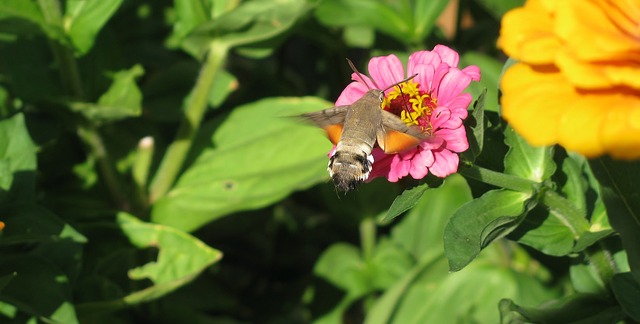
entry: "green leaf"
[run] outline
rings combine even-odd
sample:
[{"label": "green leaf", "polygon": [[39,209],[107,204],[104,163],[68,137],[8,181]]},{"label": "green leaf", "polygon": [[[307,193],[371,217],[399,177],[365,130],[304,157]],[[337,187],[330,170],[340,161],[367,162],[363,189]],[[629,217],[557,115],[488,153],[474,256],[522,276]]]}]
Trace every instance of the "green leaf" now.
[{"label": "green leaf", "polygon": [[10,118],[0,121],[0,201],[10,198],[11,202],[26,201],[32,201],[35,197],[35,184],[36,156],[36,148],[27,130],[23,114],[17,114]]},{"label": "green leaf", "polygon": [[515,133],[515,131],[509,126],[505,131],[505,142],[510,147],[509,151],[505,157],[504,166],[505,164],[505,173],[515,175],[538,182],[541,182],[550,178],[555,171],[556,166],[553,160],[554,146],[542,147],[533,147],[526,143],[525,139]]},{"label": "green leaf", "polygon": [[551,298],[556,298],[559,294],[533,275],[531,271],[541,271],[538,263],[526,270],[520,267],[505,267],[504,247],[493,245],[484,250],[476,261],[462,271],[455,273],[447,273],[446,259],[442,258],[441,252],[434,255],[435,250],[425,254],[414,269],[383,294],[370,309],[365,320],[366,324],[401,323],[494,323],[498,321],[496,306],[500,299],[506,297],[515,299],[525,304],[536,305]]},{"label": "green leaf", "polygon": [[629,162],[615,161],[607,157],[603,157],[589,161],[593,173],[600,183],[600,192],[607,210],[609,216],[609,220],[612,226],[620,235],[623,245],[627,252],[630,267],[636,281],[640,281],[640,198],[640,185],[640,164],[636,162]]},{"label": "green leaf", "polygon": [[171,47],[178,47],[185,37],[196,28],[205,22],[210,20],[210,9],[207,1],[195,0],[174,0],[174,11],[175,19],[172,23],[173,28],[172,33],[166,43]]},{"label": "green leaf", "polygon": [[233,91],[237,90],[238,86],[238,81],[236,77],[230,73],[225,70],[221,70],[220,73],[216,74],[213,84],[214,85],[210,92],[209,101],[209,105],[214,108],[218,108],[226,99]]},{"label": "green leaf", "polygon": [[133,245],[139,248],[153,247],[160,249],[157,261],[129,271],[129,277],[135,280],[148,279],[153,282],[154,286],[133,294],[125,298],[128,303],[135,304],[157,298],[181,286],[194,279],[200,272],[221,259],[222,253],[204,244],[193,236],[170,227],[145,223],[132,216],[121,212],[118,216],[118,222],[121,228]]},{"label": "green leaf", "polygon": [[413,254],[416,259],[419,259],[432,251],[444,252],[443,241],[444,230],[447,223],[457,210],[466,203],[472,200],[471,190],[465,179],[459,175],[453,175],[446,178],[443,185],[437,188],[432,188],[426,191],[417,202],[416,206],[412,208],[392,230],[391,235],[394,241],[395,241]]},{"label": "green leaf", "polygon": [[[4,31],[20,35],[28,35],[40,30],[51,39],[58,41],[65,44],[67,39],[62,28],[61,22],[47,22],[40,7],[36,1],[14,0],[2,0],[0,3],[0,31]],[[38,29],[33,28],[36,25]]]},{"label": "green leaf", "polygon": [[[323,24],[333,27],[369,27],[391,36],[403,43],[413,40],[414,30],[412,24],[413,17],[411,10],[402,10],[394,6],[393,2],[387,1],[351,0],[326,0],[321,2],[314,12],[317,19]],[[423,26],[421,32],[428,32],[427,26]],[[401,13],[410,14],[410,16],[405,16]],[[438,4],[443,1],[436,1]]]},{"label": "green leaf", "polygon": [[91,120],[98,122],[114,121],[130,117],[140,116],[142,109],[142,94],[136,83],[136,79],[144,74],[144,70],[141,65],[137,64],[130,69],[119,71],[113,74],[113,82],[110,87],[99,99],[97,104],[89,103],[74,103],[71,108],[75,111],[78,111]]},{"label": "green leaf", "polygon": [[625,318],[625,315],[619,307],[610,305],[599,296],[584,294],[573,294],[561,299],[548,302],[538,308],[518,306],[513,300],[506,299],[502,300],[499,306],[501,317],[500,323],[609,323],[617,323]]},{"label": "green leaf", "polygon": [[524,5],[525,0],[504,1],[502,0],[475,0],[483,6],[488,9],[488,10],[496,19],[500,19],[506,12],[514,8],[519,7]]},{"label": "green leaf", "polygon": [[355,246],[344,243],[336,243],[325,250],[316,263],[314,267],[314,274],[336,287],[344,291],[345,295],[335,307],[331,311],[314,321],[314,323],[333,323],[341,318],[343,313],[353,301],[371,292],[372,287],[370,283],[370,277],[366,274],[364,262],[361,257],[360,252]]},{"label": "green leaf", "polygon": [[437,20],[449,3],[449,0],[419,0],[415,2],[413,10],[415,26],[413,28],[414,37],[412,38],[416,41],[420,41],[429,36],[436,25]]},{"label": "green leaf", "polygon": [[64,19],[67,33],[71,40],[76,51],[81,55],[86,54],[92,47],[99,32],[122,4],[124,0],[68,0]]},{"label": "green leaf", "polygon": [[506,190],[494,190],[486,193],[482,196],[462,206],[451,218],[445,229],[444,240],[445,254],[449,262],[450,271],[459,271],[475,258],[481,250],[493,241],[510,233],[519,223],[533,206],[529,206],[530,195],[526,193],[515,192]]},{"label": "green leaf", "polygon": [[423,184],[404,191],[401,195],[397,196],[390,207],[385,216],[381,221],[383,223],[387,223],[392,220],[399,215],[408,210],[414,207],[418,202],[424,193],[430,187],[426,184]]},{"label": "green leaf", "polygon": [[521,243],[531,246],[541,251],[546,254],[556,256],[562,256],[567,255],[574,250],[575,241],[582,235],[589,230],[589,224],[584,215],[568,200],[556,193],[551,191],[547,191],[543,193],[542,202],[547,208],[536,208],[529,215],[512,234],[510,237]]},{"label": "green leaf", "polygon": [[291,0],[272,1],[268,0],[256,0],[241,3],[238,7],[225,13],[217,18],[202,25],[191,33],[182,43],[182,47],[189,53],[200,59],[208,49],[212,39],[229,48],[254,44],[271,40],[289,30],[299,18],[303,16],[309,8],[305,1]]},{"label": "green leaf", "polygon": [[83,243],[88,242],[86,238],[72,227],[50,211],[37,205],[29,204],[12,204],[1,209],[2,219],[5,224],[2,237],[0,239],[0,245],[7,245],[43,242],[55,242],[63,240],[67,240],[78,243]]},{"label": "green leaf", "polygon": [[136,268],[129,270],[128,277],[134,280],[148,279],[153,285],[144,289],[134,292],[120,299],[106,301],[85,303],[77,306],[81,316],[91,316],[97,313],[110,312],[125,307],[151,301],[161,297],[189,283],[204,270],[221,259],[223,253],[208,246],[189,234],[173,228],[161,225],[142,222],[133,216],[125,213],[118,213],[117,218],[118,225],[131,244],[139,249],[153,248],[158,250],[157,260]]},{"label": "green leaf", "polygon": [[620,273],[615,275],[612,280],[611,285],[612,290],[625,313],[636,322],[640,321],[640,307],[638,304],[638,300],[640,300],[640,284],[636,281],[631,273],[627,272],[628,273]]},{"label": "green leaf", "polygon": [[4,256],[0,262],[0,276],[13,275],[13,278],[0,293],[0,299],[13,305],[23,312],[39,317],[48,322],[61,323],[78,323],[72,299],[71,289],[68,277],[49,261],[41,257],[27,256]]},{"label": "green leaf", "polygon": [[463,53],[460,58],[460,65],[463,66],[475,65],[479,67],[482,73],[480,81],[471,83],[468,89],[471,94],[475,97],[479,96],[486,90],[485,100],[483,108],[488,111],[498,112],[499,108],[498,99],[498,88],[501,72],[503,67],[502,63],[493,57],[489,56],[473,51]]},{"label": "green leaf", "polygon": [[467,130],[467,138],[469,145],[469,149],[463,153],[467,161],[474,161],[482,152],[484,144],[485,128],[484,112],[486,93],[486,87],[474,103],[473,111],[470,118],[466,119],[464,123]]},{"label": "green leaf", "polygon": [[576,243],[573,249],[573,252],[580,252],[604,238],[614,235],[615,231],[613,229],[601,230],[603,231],[591,232],[589,231],[582,234]]},{"label": "green leaf", "polygon": [[295,190],[303,189],[326,180],[328,176],[326,171],[327,153],[331,148],[330,142],[323,136],[322,131],[308,125],[301,125],[289,116],[330,107],[331,103],[313,98],[292,99],[280,98],[271,98],[235,108],[213,135],[214,148],[207,148],[179,179],[174,188],[154,205],[152,215],[154,221],[188,231],[193,230],[215,219],[233,212],[264,207],[285,197]]}]

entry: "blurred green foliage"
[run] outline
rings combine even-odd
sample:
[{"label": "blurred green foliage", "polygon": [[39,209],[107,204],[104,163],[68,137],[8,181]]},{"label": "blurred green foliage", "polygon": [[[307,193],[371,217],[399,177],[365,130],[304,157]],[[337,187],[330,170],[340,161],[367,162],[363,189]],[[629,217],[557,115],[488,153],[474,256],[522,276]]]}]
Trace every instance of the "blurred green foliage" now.
[{"label": "blurred green foliage", "polygon": [[[640,210],[637,165],[605,159],[589,161],[556,147],[532,148],[500,119],[498,85],[505,59],[495,46],[501,15],[524,1],[478,0],[380,0],[1,0],[0,13],[0,226],[0,318],[6,323],[324,323],[573,322],[638,320]],[[330,144],[317,129],[301,124],[292,116],[329,107],[349,81],[348,56],[361,68],[371,56],[393,53],[404,59],[413,51],[430,49],[443,43],[461,52],[461,65],[478,65],[483,79],[468,89],[475,99],[466,125],[471,149],[463,154],[459,173],[443,180],[432,178],[395,184],[376,179],[345,196],[336,193],[325,171]]]}]

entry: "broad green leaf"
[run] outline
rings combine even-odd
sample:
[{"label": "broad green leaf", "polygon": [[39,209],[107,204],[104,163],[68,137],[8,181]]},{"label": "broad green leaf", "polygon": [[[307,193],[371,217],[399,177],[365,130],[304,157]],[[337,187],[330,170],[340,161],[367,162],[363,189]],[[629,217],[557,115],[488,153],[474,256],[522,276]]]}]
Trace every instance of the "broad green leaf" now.
[{"label": "broad green leaf", "polygon": [[64,18],[65,29],[73,44],[76,51],[81,55],[86,54],[92,47],[99,32],[122,4],[124,0],[67,0],[66,10]]},{"label": "broad green leaf", "polygon": [[183,42],[182,47],[189,53],[196,57],[201,58],[208,49],[211,41],[215,40],[229,48],[249,45],[270,40],[282,34],[291,28],[297,20],[305,14],[309,8],[305,1],[293,0],[280,0],[276,1],[266,0],[245,1],[233,10],[227,12],[214,20],[202,25],[191,33]]},{"label": "broad green leaf", "polygon": [[600,192],[607,210],[609,216],[609,220],[612,226],[620,235],[623,245],[627,252],[632,273],[636,281],[640,281],[640,198],[640,185],[640,164],[636,162],[629,162],[615,161],[607,157],[603,157],[589,161],[593,173],[600,183]]},{"label": "broad green leaf", "polygon": [[89,119],[98,122],[113,121],[129,117],[140,116],[142,109],[142,94],[136,83],[136,79],[144,74],[144,69],[139,65],[135,65],[130,69],[117,72],[112,75],[113,82],[108,90],[101,96],[96,104],[90,103],[76,103],[72,105],[72,109],[81,113]]},{"label": "broad green leaf", "polygon": [[404,191],[401,195],[397,196],[390,207],[385,216],[380,222],[386,223],[390,221],[404,212],[412,208],[417,204],[424,193],[430,187],[426,184],[423,184]]},{"label": "broad green leaf", "polygon": [[415,264],[415,260],[411,254],[396,243],[396,242],[385,237],[379,241],[373,250],[371,258],[367,260],[367,273],[370,277],[370,284],[374,289],[385,290],[389,288],[406,275],[412,269]]},{"label": "broad green leaf", "polygon": [[375,30],[369,27],[365,26],[346,26],[344,29],[343,37],[346,44],[351,47],[362,48],[372,48],[375,41]]},{"label": "broad green leaf", "polygon": [[505,141],[510,148],[505,158],[504,164],[505,166],[505,173],[518,176],[538,182],[541,182],[550,178],[555,171],[556,167],[553,158],[554,146],[542,147],[533,147],[526,143],[525,139],[520,136],[509,126],[505,131]]},{"label": "broad green leaf", "polygon": [[[391,36],[404,43],[413,40],[414,29],[411,15],[407,16],[402,15],[403,11],[409,14],[413,14],[410,10],[408,11],[395,7],[393,3],[389,1],[347,0],[326,0],[321,2],[314,12],[316,18],[323,24],[333,27],[370,27]],[[421,32],[427,32],[427,26],[423,26]],[[443,1],[436,1],[439,3]]]},{"label": "broad green leaf", "polygon": [[457,210],[445,228],[444,239],[445,254],[449,262],[450,271],[459,271],[475,258],[481,250],[493,241],[510,233],[521,221],[532,206],[529,201],[531,197],[529,194],[504,190],[494,190],[486,193],[479,198],[467,203]]},{"label": "broad green leaf", "polygon": [[517,305],[514,301],[507,299],[502,300],[499,305],[501,321],[499,322],[504,324],[511,323],[617,323],[625,318],[625,314],[622,311],[619,306],[612,306],[600,296],[587,294],[573,294],[561,299],[544,303],[544,305],[537,308],[531,306],[527,307]]},{"label": "broad green leaf", "polygon": [[418,201],[416,206],[412,208],[392,230],[391,235],[394,241],[398,243],[413,254],[416,259],[420,259],[425,255],[435,251],[443,253],[443,241],[444,229],[447,223],[454,213],[463,205],[472,199],[471,191],[465,179],[459,175],[453,175],[445,179],[444,185],[437,188],[433,188],[426,191]]},{"label": "broad green leaf", "polygon": [[414,14],[414,18],[413,39],[416,41],[420,41],[428,37],[435,26],[437,20],[449,3],[449,0],[420,0],[416,1],[412,10]]},{"label": "broad green leaf", "polygon": [[311,126],[299,124],[292,116],[305,112],[323,109],[332,106],[328,102],[312,98],[293,99],[279,98],[271,98],[235,108],[213,135],[213,148],[207,148],[179,179],[174,188],[154,205],[152,215],[154,221],[188,231],[193,230],[217,218],[238,211],[264,207],[285,197],[295,190],[303,189],[326,180],[328,176],[326,171],[327,153],[332,147],[321,131]]},{"label": "broad green leaf", "polygon": [[15,274],[13,278],[0,293],[0,299],[15,306],[21,311],[42,318],[45,322],[62,323],[78,323],[72,299],[72,294],[68,277],[49,261],[43,258],[34,256],[4,256],[0,262],[0,276]]},{"label": "broad green leaf", "polygon": [[615,275],[611,283],[612,290],[625,313],[636,322],[640,321],[640,305],[638,305],[638,300],[640,300],[640,284],[636,281],[631,273],[627,272],[625,273],[620,273]]},{"label": "broad green leaf", "polygon": [[588,189],[588,182],[583,176],[582,171],[584,162],[580,162],[576,159],[569,156],[562,161],[562,171],[566,178],[566,181],[562,187],[562,192],[567,198],[570,201],[574,204],[577,209],[585,215],[587,215],[587,208],[586,193]]},{"label": "broad green leaf", "polygon": [[531,246],[541,251],[546,254],[556,256],[563,256],[573,252],[575,243],[581,235],[589,230],[589,224],[584,215],[569,201],[556,193],[551,191],[543,192],[542,203],[547,207],[543,209],[542,206],[533,210],[528,216],[512,234],[510,238],[517,240],[521,243]]},{"label": "broad green leaf", "polygon": [[118,216],[118,222],[121,228],[133,245],[139,248],[146,248],[153,247],[159,249],[159,253],[157,261],[149,263],[141,267],[129,270],[129,277],[135,280],[148,279],[153,282],[154,286],[127,296],[125,300],[132,305],[157,298],[189,282],[205,269],[221,259],[222,253],[206,245],[193,236],[173,228],[160,225],[145,223],[132,216],[121,212]]},{"label": "broad green leaf", "polygon": [[17,114],[10,118],[0,121],[0,201],[2,201],[7,197],[11,197],[11,202],[24,201],[33,201],[35,193],[36,148],[27,130],[23,114]]},{"label": "broad green leaf", "polygon": [[447,273],[446,258],[434,258],[432,254],[426,254],[416,267],[383,295],[372,307],[365,320],[366,324],[401,323],[493,323],[499,321],[496,306],[501,298],[508,297],[528,305],[536,305],[544,301],[558,296],[557,292],[528,272],[536,268],[540,270],[539,264],[527,270],[517,267],[510,268],[505,266],[504,248],[493,244],[485,250],[474,263],[458,273]]},{"label": "broad green leaf", "polygon": [[48,22],[38,2],[31,0],[2,0],[0,3],[0,31],[3,31],[20,35],[29,34],[36,32],[33,26],[36,26],[51,39],[56,40],[64,44],[66,43],[66,37],[62,28],[61,22],[53,20]]}]

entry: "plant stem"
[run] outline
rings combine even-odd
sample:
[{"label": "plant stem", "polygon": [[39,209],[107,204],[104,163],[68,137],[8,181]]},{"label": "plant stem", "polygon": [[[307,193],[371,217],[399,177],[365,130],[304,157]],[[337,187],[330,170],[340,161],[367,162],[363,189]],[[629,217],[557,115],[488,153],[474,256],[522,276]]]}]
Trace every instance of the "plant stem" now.
[{"label": "plant stem", "polygon": [[464,176],[489,184],[499,187],[521,192],[532,192],[536,182],[526,179],[494,171],[474,165],[473,165],[468,168],[461,168],[458,172]]},{"label": "plant stem", "polygon": [[363,260],[369,260],[372,256],[373,252],[376,242],[376,224],[374,218],[366,217],[361,221],[359,229],[362,250]]},{"label": "plant stem", "polygon": [[181,122],[177,132],[175,140],[170,144],[151,183],[150,190],[150,202],[152,203],[166,194],[174,183],[181,169],[189,151],[196,133],[199,127],[207,107],[209,96],[215,77],[226,59],[228,52],[228,45],[214,41],[209,46],[207,59],[201,69],[200,74],[192,91],[191,96],[184,111],[185,117]]},{"label": "plant stem", "polygon": [[[112,163],[103,141],[95,125],[89,121],[77,126],[78,135],[88,148],[91,153],[96,159],[98,166],[98,170],[104,179],[113,201],[118,208],[128,210],[130,205],[126,197],[122,191],[123,186],[117,173]],[[65,89],[76,100],[80,101],[85,100],[82,81],[76,59],[71,49],[63,45],[57,40],[50,40],[49,43],[54,57],[58,65],[60,78]],[[47,24],[57,27],[62,31],[63,27],[61,8],[58,0],[38,0],[38,4]]]}]

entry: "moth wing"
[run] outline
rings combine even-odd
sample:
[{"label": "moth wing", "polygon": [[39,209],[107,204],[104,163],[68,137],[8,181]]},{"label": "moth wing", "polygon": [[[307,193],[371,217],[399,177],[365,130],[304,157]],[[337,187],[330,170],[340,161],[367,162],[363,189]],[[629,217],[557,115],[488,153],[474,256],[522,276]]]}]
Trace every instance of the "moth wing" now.
[{"label": "moth wing", "polygon": [[307,113],[300,115],[300,117],[311,122],[317,126],[323,128],[327,134],[328,137],[333,144],[337,144],[340,140],[342,133],[344,122],[349,106],[338,106],[315,112]]},{"label": "moth wing", "polygon": [[389,112],[382,110],[382,126],[377,133],[377,143],[386,154],[392,154],[404,151],[415,147],[423,140],[428,137],[416,126],[406,125],[399,117]]}]

